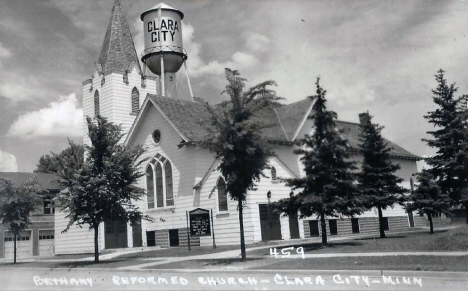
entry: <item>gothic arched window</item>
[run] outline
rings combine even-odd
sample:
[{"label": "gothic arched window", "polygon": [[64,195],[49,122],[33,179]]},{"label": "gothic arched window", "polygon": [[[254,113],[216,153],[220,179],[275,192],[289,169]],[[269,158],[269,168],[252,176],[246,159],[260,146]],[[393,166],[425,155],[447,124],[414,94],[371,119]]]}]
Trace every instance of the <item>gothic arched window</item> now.
[{"label": "gothic arched window", "polygon": [[153,167],[151,164],[147,166],[146,173],[147,196],[147,198],[148,209],[151,209],[155,207],[154,202],[154,176],[153,171],[154,173]]},{"label": "gothic arched window", "polygon": [[157,207],[164,207],[164,202],[163,183],[163,178],[162,173],[163,173],[161,164],[158,161],[156,164],[155,174],[156,180],[156,195]]},{"label": "gothic arched window", "polygon": [[228,205],[227,194],[226,185],[224,180],[221,176],[218,180],[217,184],[218,198],[218,211],[228,211]]},{"label": "gothic arched window", "polygon": [[276,171],[275,167],[271,167],[271,177],[272,181],[276,181],[277,180]]},{"label": "gothic arched window", "polygon": [[94,96],[94,113],[95,117],[100,114],[100,106],[99,93],[96,89]]},{"label": "gothic arched window", "polygon": [[135,86],[132,90],[131,97],[131,107],[132,113],[138,113],[140,105],[139,104],[139,93],[136,87]]},{"label": "gothic arched window", "polygon": [[169,160],[159,154],[156,154],[149,164],[146,171],[148,204],[148,209],[155,208],[161,208],[170,206],[174,206],[173,179],[172,166]]},{"label": "gothic arched window", "polygon": [[165,173],[166,196],[166,205],[169,206],[173,206],[174,204],[173,193],[173,189],[172,170],[171,163],[168,161],[166,161],[164,169]]}]

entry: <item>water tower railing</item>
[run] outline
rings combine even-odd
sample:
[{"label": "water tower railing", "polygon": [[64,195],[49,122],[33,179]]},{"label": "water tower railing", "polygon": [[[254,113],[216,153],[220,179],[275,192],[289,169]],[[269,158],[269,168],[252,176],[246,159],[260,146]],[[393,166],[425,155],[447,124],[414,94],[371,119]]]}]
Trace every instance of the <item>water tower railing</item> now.
[{"label": "water tower railing", "polygon": [[151,47],[144,50],[141,54],[141,55],[144,60],[145,56],[155,54],[157,53],[172,52],[178,53],[183,55],[183,59],[186,60],[187,58],[187,52],[184,48],[176,46],[158,46],[154,47]]}]

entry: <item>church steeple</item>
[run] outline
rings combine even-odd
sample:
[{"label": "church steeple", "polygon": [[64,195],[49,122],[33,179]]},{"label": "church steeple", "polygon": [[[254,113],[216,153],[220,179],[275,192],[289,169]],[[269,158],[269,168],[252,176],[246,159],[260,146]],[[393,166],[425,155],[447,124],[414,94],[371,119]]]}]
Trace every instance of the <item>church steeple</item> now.
[{"label": "church steeple", "polygon": [[132,37],[126,17],[122,10],[120,0],[115,0],[112,10],[112,14],[108,25],[98,62],[102,71],[116,70],[122,72],[127,70],[132,62],[136,65],[137,69],[141,72],[141,68],[138,59]]}]

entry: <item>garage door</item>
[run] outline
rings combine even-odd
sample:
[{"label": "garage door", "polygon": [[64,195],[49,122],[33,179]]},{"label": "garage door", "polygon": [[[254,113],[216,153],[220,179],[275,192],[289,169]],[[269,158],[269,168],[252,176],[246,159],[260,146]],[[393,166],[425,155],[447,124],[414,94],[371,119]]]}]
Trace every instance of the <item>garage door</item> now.
[{"label": "garage door", "polygon": [[39,230],[39,256],[54,256],[54,230]]},{"label": "garage door", "polygon": [[[17,238],[17,258],[26,258],[32,256],[32,242],[31,231],[22,231]],[[13,259],[14,255],[14,238],[12,232],[5,232],[5,236],[4,240],[5,244],[5,258],[9,259]]]}]

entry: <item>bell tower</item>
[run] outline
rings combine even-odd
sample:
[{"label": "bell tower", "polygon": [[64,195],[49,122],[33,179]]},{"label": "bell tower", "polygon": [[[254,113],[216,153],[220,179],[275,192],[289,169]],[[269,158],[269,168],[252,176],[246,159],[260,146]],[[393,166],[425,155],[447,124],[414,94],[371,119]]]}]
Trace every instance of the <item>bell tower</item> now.
[{"label": "bell tower", "polygon": [[99,57],[95,65],[91,78],[82,82],[83,90],[83,111],[84,115],[83,132],[83,143],[89,144],[86,120],[87,115],[92,118],[99,114],[107,119],[111,122],[122,125],[123,132],[126,134],[132,125],[139,110],[147,94],[156,92],[157,77],[149,77],[143,74],[126,17],[122,9],[120,0],[115,0],[107,28]]}]

